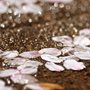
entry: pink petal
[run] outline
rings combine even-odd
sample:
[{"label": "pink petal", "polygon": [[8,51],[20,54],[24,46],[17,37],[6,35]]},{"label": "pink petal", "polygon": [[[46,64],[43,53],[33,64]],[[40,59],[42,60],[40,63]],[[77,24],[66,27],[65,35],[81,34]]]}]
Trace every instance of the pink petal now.
[{"label": "pink petal", "polygon": [[11,66],[22,65],[29,59],[19,58],[15,58],[12,60],[6,60],[8,59],[4,60],[4,64],[5,63]]},{"label": "pink petal", "polygon": [[88,51],[84,52],[86,51],[82,52],[74,52],[74,55],[80,59],[85,60],[90,60],[90,52]]},{"label": "pink petal", "polygon": [[81,35],[85,36],[90,37],[90,29],[88,28],[84,29],[83,29],[79,31],[79,35]]},{"label": "pink petal", "polygon": [[15,69],[6,69],[8,70],[4,70],[0,71],[0,78],[7,77],[8,77],[15,74],[19,73],[19,71]]},{"label": "pink petal", "polygon": [[19,55],[18,51],[14,50],[12,51],[7,51],[3,52],[0,56],[4,57],[2,58],[12,59],[18,56]]},{"label": "pink petal", "polygon": [[68,36],[54,36],[56,37],[52,37],[52,40],[57,42],[61,42],[63,45],[64,46],[68,46],[73,47],[74,46],[72,42],[72,38]]},{"label": "pink petal", "polygon": [[47,68],[51,71],[56,71],[61,72],[59,71],[64,71],[64,68],[61,66],[51,62],[47,62],[45,65],[46,69]]},{"label": "pink petal", "polygon": [[30,67],[32,68],[24,68],[20,70],[20,73],[23,74],[36,74],[38,70],[37,69],[39,68],[35,67]]},{"label": "pink petal", "polygon": [[59,59],[61,59],[63,61],[71,59],[73,59],[77,61],[79,61],[79,58],[74,55],[69,55],[71,56],[62,56],[64,57],[60,56]]},{"label": "pink petal", "polygon": [[1,87],[5,86],[5,82],[2,80],[0,80],[0,87]]},{"label": "pink petal", "polygon": [[84,36],[76,36],[74,39],[74,43],[75,45],[86,46],[90,45],[90,41],[89,38],[88,38]]},{"label": "pink petal", "polygon": [[71,59],[64,61],[63,67],[64,66],[66,69],[71,70],[69,69],[74,70],[84,70],[82,69],[86,68],[84,64],[82,63],[84,62],[77,62],[77,61],[73,59]]},{"label": "pink petal", "polygon": [[41,57],[43,60],[56,63],[61,63],[62,62],[58,57],[47,54],[42,54]]},{"label": "pink petal", "polygon": [[74,48],[70,47],[65,47],[62,49],[61,50],[62,55],[68,54],[73,51],[74,51]]},{"label": "pink petal", "polygon": [[59,49],[55,48],[45,48],[43,49],[42,49],[38,52],[41,54],[49,54],[54,56],[58,56],[61,55],[61,51]]},{"label": "pink petal", "polygon": [[24,63],[24,64],[17,67],[18,71],[19,70],[26,68],[38,68],[39,65],[44,65],[40,62],[36,61],[30,61],[30,60]]},{"label": "pink petal", "polygon": [[19,55],[20,56],[26,58],[36,58],[40,56],[39,52],[37,51],[26,51],[28,52],[24,52]]},{"label": "pink petal", "polygon": [[17,74],[15,75],[14,75],[10,77],[11,79],[14,83],[25,84],[38,82],[38,80],[32,76],[28,75],[21,74]]}]

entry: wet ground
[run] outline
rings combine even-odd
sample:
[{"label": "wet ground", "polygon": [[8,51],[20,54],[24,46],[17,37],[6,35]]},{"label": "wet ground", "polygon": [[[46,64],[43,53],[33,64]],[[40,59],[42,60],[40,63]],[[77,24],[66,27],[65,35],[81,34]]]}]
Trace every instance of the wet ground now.
[{"label": "wet ground", "polygon": [[[9,12],[6,14],[0,15],[0,49],[5,50],[17,50],[20,52],[26,51],[29,50],[38,50],[42,48],[49,47],[51,47],[62,48],[62,44],[53,42],[51,39],[52,36],[61,35],[69,35],[73,37],[79,33],[77,32],[81,29],[86,28],[90,28],[90,0],[75,0],[74,3],[66,5],[62,4],[53,4],[45,3],[47,4],[42,3],[38,3],[43,7],[44,10],[42,14],[38,15],[28,14],[18,15],[14,15],[14,14]],[[90,61],[86,62],[85,63],[87,67],[85,70],[81,71],[72,71],[67,70],[63,72],[52,72],[48,70],[43,66],[40,66],[38,70],[37,77],[40,82],[45,82],[56,83],[64,86],[65,88],[65,90],[90,90]]]}]

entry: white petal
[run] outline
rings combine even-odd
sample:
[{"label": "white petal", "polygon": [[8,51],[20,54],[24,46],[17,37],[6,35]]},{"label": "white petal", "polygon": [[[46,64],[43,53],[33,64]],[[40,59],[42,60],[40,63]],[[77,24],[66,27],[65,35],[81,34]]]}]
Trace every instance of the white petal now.
[{"label": "white petal", "polygon": [[0,81],[0,87],[1,87],[5,86],[5,82],[1,80]]},{"label": "white petal", "polygon": [[23,74],[36,74],[37,73],[37,69],[39,68],[33,67],[29,68],[24,68],[20,70],[20,73]]},{"label": "white petal", "polygon": [[61,55],[61,51],[59,49],[55,48],[45,48],[43,49],[42,49],[38,52],[41,54],[49,54],[54,56],[58,56]]},{"label": "white petal", "polygon": [[28,75],[21,74],[18,74],[14,75],[10,77],[13,82],[15,83],[24,84],[29,84],[27,83],[31,84],[29,83],[34,83],[38,81],[37,79],[32,76]]},{"label": "white petal", "polygon": [[59,59],[61,59],[63,61],[70,59],[75,59],[73,60],[79,61],[79,58],[74,55],[69,55],[71,56],[62,56],[64,57],[60,56]]},{"label": "white petal", "polygon": [[63,46],[67,46],[72,47],[74,46],[72,42],[72,38],[68,36],[54,36],[56,37],[52,37],[52,40],[57,42],[61,42],[63,45]]},{"label": "white petal", "polygon": [[90,60],[90,52],[88,51],[84,52],[74,52],[74,55],[79,58],[83,60]]},{"label": "white petal", "polygon": [[22,9],[22,13],[29,13],[38,14],[42,12],[42,8],[39,6],[34,4],[30,4],[30,5],[23,6]]},{"label": "white petal", "polygon": [[71,70],[69,69],[74,70],[84,70],[82,69],[86,68],[84,64],[81,62],[77,62],[77,61],[73,59],[71,59],[64,61],[64,64],[63,64],[66,69]]},{"label": "white petal", "polygon": [[56,36],[51,38],[53,39],[51,40],[58,42],[62,42],[67,41],[72,42],[72,41],[71,37],[67,36]]},{"label": "white petal", "polygon": [[49,69],[51,71],[56,71],[61,72],[59,71],[64,71],[64,68],[61,66],[51,62],[46,62],[45,67]]},{"label": "white petal", "polygon": [[7,77],[8,77],[15,74],[19,73],[19,71],[15,69],[6,69],[8,70],[4,70],[0,71],[0,78]]},{"label": "white petal", "polygon": [[6,13],[8,8],[8,7],[1,3],[0,4],[0,14]]},{"label": "white petal", "polygon": [[76,36],[74,39],[74,43],[75,45],[86,46],[90,45],[90,41],[89,38],[88,38],[84,36]]},{"label": "white petal", "polygon": [[7,60],[9,59],[4,60],[4,64],[5,63],[11,66],[22,65],[29,59],[19,58],[15,58],[12,60]]},{"label": "white petal", "polygon": [[24,63],[24,64],[17,67],[18,70],[20,70],[24,68],[28,68],[26,67],[31,68],[36,68],[40,65],[44,65],[40,62],[36,61],[30,61],[30,60]]},{"label": "white petal", "polygon": [[88,28],[84,29],[83,29],[79,31],[79,35],[81,35],[85,36],[90,37],[90,29]]},{"label": "white petal", "polygon": [[73,51],[75,50],[71,47],[65,47],[62,49],[61,50],[62,55],[68,54]]},{"label": "white petal", "polygon": [[26,51],[28,52],[24,52],[19,55],[20,56],[26,58],[36,58],[40,56],[39,52],[37,51]]},{"label": "white petal", "polygon": [[58,57],[47,54],[42,54],[41,57],[43,60],[56,63],[61,63],[62,62]]},{"label": "white petal", "polygon": [[19,55],[18,51],[6,51],[1,54],[1,55],[3,58],[12,59],[18,56]]},{"label": "white petal", "polygon": [[13,88],[12,87],[4,86],[5,87],[0,87],[0,90],[13,90]]}]

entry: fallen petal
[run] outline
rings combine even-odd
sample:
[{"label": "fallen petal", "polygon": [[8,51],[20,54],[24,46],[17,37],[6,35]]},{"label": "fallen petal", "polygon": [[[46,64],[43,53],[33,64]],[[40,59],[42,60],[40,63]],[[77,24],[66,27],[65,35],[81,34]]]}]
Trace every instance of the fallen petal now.
[{"label": "fallen petal", "polygon": [[84,35],[82,36],[90,37],[90,29],[88,28],[84,29],[83,29],[79,31],[79,35]]},{"label": "fallen petal", "polygon": [[36,58],[40,56],[39,52],[37,51],[26,51],[28,52],[24,52],[20,54],[18,55],[25,58]]},{"label": "fallen petal", "polygon": [[38,82],[38,80],[34,77],[30,75],[21,74],[17,74],[10,77],[10,78],[14,83],[25,84],[29,84]]},{"label": "fallen petal", "polygon": [[20,70],[20,73],[23,74],[32,74],[32,75],[37,73],[38,69],[37,71],[38,68],[36,67],[33,67],[29,68],[24,68]]},{"label": "fallen petal", "polygon": [[74,45],[72,42],[72,38],[68,36],[54,36],[56,37],[52,37],[52,40],[57,42],[61,42],[63,45],[64,46],[73,47]]},{"label": "fallen petal", "polygon": [[90,60],[90,52],[88,51],[84,52],[74,52],[74,55],[80,59],[85,60]]},{"label": "fallen petal", "polygon": [[84,64],[82,63],[84,62],[77,62],[77,61],[73,59],[68,59],[70,60],[65,60],[63,64],[64,67],[69,70],[71,69],[72,70],[84,70],[82,69],[86,68]]},{"label": "fallen petal", "polygon": [[76,36],[74,39],[74,43],[75,45],[86,46],[90,45],[90,41],[89,38],[88,38],[84,36]]},{"label": "fallen petal", "polygon": [[0,80],[0,87],[1,87],[5,86],[5,82],[2,80]]},{"label": "fallen petal", "polygon": [[7,51],[3,52],[0,56],[4,57],[2,58],[12,59],[18,56],[19,55],[18,51],[14,50],[12,51]]},{"label": "fallen petal", "polygon": [[69,53],[74,51],[74,48],[70,47],[65,47],[62,49],[61,50],[62,55],[69,54]]},{"label": "fallen petal", "polygon": [[64,71],[64,68],[61,66],[51,62],[46,62],[45,67],[49,69],[51,71],[56,71],[61,72],[59,71]]},{"label": "fallen petal", "polygon": [[45,48],[43,49],[42,49],[38,52],[41,54],[49,54],[54,56],[58,56],[61,55],[61,51],[59,49],[55,48]]},{"label": "fallen petal", "polygon": [[23,65],[28,59],[20,58],[15,58],[12,60],[7,60],[9,59],[4,60],[4,64],[5,63],[11,66]]},{"label": "fallen petal", "polygon": [[61,63],[62,62],[58,57],[47,54],[42,54],[41,57],[43,60],[56,63]]},{"label": "fallen petal", "polygon": [[19,71],[15,69],[9,69],[5,70],[1,70],[0,73],[0,78],[7,77],[8,77],[15,74],[19,73]]},{"label": "fallen petal", "polygon": [[30,60],[24,63],[24,64],[17,67],[18,70],[20,70],[24,68],[36,68],[41,65],[44,65],[40,62],[36,61],[30,61]]}]

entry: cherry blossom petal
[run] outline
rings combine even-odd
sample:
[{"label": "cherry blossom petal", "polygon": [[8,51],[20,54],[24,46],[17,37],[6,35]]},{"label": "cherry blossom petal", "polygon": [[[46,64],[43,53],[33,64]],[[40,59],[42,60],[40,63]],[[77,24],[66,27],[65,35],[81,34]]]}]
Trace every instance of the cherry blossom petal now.
[{"label": "cherry blossom petal", "polygon": [[79,58],[74,55],[69,55],[71,56],[62,56],[64,57],[60,56],[59,59],[61,59],[63,61],[70,59],[75,59],[73,60],[79,61]]},{"label": "cherry blossom petal", "polygon": [[29,13],[38,14],[42,12],[42,8],[38,5],[32,4],[28,4],[30,5],[26,5],[22,7],[22,13]]},{"label": "cherry blossom petal", "polygon": [[42,54],[41,57],[43,60],[56,63],[61,63],[62,62],[58,57],[47,54]]},{"label": "cherry blossom petal", "polygon": [[19,73],[19,71],[15,69],[6,69],[8,70],[4,70],[0,71],[0,78],[7,77],[8,77],[15,74]]},{"label": "cherry blossom petal", "polygon": [[80,59],[85,60],[90,60],[90,52],[88,51],[84,52],[74,52],[74,55]]},{"label": "cherry blossom petal", "polygon": [[84,35],[82,36],[90,37],[90,29],[88,28],[84,29],[83,29],[79,31],[79,35]]},{"label": "cherry blossom petal", "polygon": [[17,75],[14,75],[10,77],[11,79],[14,83],[25,84],[35,83],[39,81],[34,77],[30,75],[19,74],[15,74]]},{"label": "cherry blossom petal", "polygon": [[56,71],[61,72],[59,71],[64,71],[64,68],[61,66],[51,62],[46,62],[45,67],[49,69],[51,71]]},{"label": "cherry blossom petal", "polygon": [[88,38],[84,36],[76,36],[74,39],[74,43],[75,45],[86,46],[90,45],[90,41],[89,38]]},{"label": "cherry blossom petal", "polygon": [[3,13],[7,12],[8,7],[2,3],[0,3],[0,14],[4,14]]},{"label": "cherry blossom petal", "polygon": [[[5,82],[1,80],[0,81],[0,87],[1,87],[5,86]],[[1,89],[0,88],[0,90],[1,90]]]},{"label": "cherry blossom petal", "polygon": [[39,52],[37,51],[26,51],[28,52],[24,52],[20,54],[18,55],[25,58],[36,58],[40,56]]},{"label": "cherry blossom petal", "polygon": [[8,86],[2,86],[4,87],[0,87],[0,90],[13,90],[13,88]]},{"label": "cherry blossom petal", "polygon": [[41,54],[49,54],[54,56],[58,56],[61,55],[61,51],[59,49],[55,48],[45,48],[43,49],[42,49],[38,52]]},{"label": "cherry blossom petal", "polygon": [[28,68],[24,68],[20,70],[20,73],[23,74],[32,74],[32,75],[37,73],[38,70],[37,69],[39,68],[35,67],[32,67]]},{"label": "cherry blossom petal", "polygon": [[5,63],[11,66],[22,65],[29,59],[19,58],[15,58],[12,60],[7,60],[9,59],[4,60],[4,64]]},{"label": "cherry blossom petal", "polygon": [[70,60],[65,60],[63,64],[64,67],[69,70],[71,69],[72,70],[84,70],[82,69],[86,68],[84,64],[82,63],[84,62],[77,62],[77,61],[73,59],[68,59]]},{"label": "cherry blossom petal", "polygon": [[36,61],[28,61],[26,62],[22,65],[18,66],[17,69],[20,70],[24,68],[36,68],[40,65],[44,65],[40,62]]},{"label": "cherry blossom petal", "polygon": [[68,54],[73,51],[74,51],[74,48],[70,47],[65,47],[61,49],[62,56],[63,55]]},{"label": "cherry blossom petal", "polygon": [[60,2],[65,4],[70,3],[75,0],[45,0],[43,1],[50,2],[56,2],[60,3]]},{"label": "cherry blossom petal", "polygon": [[72,42],[72,38],[68,36],[54,36],[56,37],[52,37],[52,40],[58,42],[60,42],[64,45],[62,46],[66,46],[73,47],[74,45]]},{"label": "cherry blossom petal", "polygon": [[7,51],[3,52],[0,56],[4,57],[2,58],[12,59],[18,56],[19,55],[18,51],[14,50],[12,51]]}]

